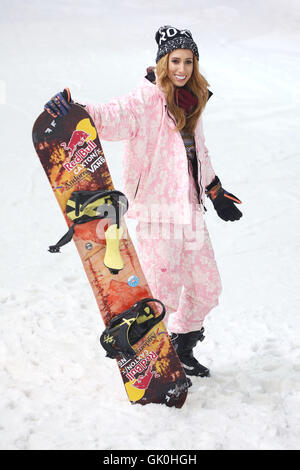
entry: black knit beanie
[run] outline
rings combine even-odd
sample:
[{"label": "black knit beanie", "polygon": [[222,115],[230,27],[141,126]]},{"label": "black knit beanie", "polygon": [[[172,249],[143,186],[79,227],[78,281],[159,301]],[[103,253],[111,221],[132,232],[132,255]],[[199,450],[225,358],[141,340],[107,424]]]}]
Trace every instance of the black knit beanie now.
[{"label": "black knit beanie", "polygon": [[199,56],[198,49],[196,44],[193,40],[192,35],[190,31],[186,29],[181,30],[168,25],[160,27],[158,31],[156,32],[155,39],[158,45],[158,50],[156,59],[156,63],[165,55],[174,50],[179,49],[191,49],[199,61]]}]

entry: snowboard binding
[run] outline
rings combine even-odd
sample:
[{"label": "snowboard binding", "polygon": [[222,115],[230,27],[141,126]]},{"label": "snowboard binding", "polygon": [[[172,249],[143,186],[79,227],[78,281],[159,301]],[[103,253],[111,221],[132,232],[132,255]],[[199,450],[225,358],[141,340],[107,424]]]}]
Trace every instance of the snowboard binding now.
[{"label": "snowboard binding", "polygon": [[[164,318],[166,311],[165,307],[162,302],[157,299],[151,298],[146,298],[134,304],[131,308],[112,318],[100,338],[100,343],[106,351],[106,357],[115,358],[120,354],[131,357],[135,355],[135,352],[132,346],[138,342],[152,328]],[[155,302],[160,304],[162,308],[162,312],[159,316],[155,316],[154,311],[148,303]]]},{"label": "snowboard binding", "polygon": [[70,242],[73,237],[75,229],[75,225],[82,224],[98,219],[111,219],[112,223],[105,232],[106,244],[106,251],[104,263],[112,274],[117,274],[124,266],[119,250],[119,241],[123,232],[121,225],[121,219],[128,209],[128,201],[126,197],[122,192],[114,190],[107,191],[98,190],[94,191],[74,191],[68,201],[66,207],[66,213],[68,218],[74,222],[69,228],[68,232],[54,245],[50,246],[48,251],[52,253],[56,253],[60,252],[60,248]]}]

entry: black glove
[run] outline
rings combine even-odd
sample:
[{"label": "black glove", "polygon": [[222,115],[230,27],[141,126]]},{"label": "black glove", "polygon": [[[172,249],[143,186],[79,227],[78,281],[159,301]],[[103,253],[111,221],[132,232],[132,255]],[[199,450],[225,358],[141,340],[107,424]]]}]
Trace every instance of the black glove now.
[{"label": "black glove", "polygon": [[56,118],[58,116],[66,115],[70,109],[71,108],[70,103],[73,103],[73,99],[72,101],[70,91],[68,88],[66,88],[62,91],[64,92],[60,92],[52,97],[50,101],[48,101],[44,107],[45,111],[46,111],[52,116]]},{"label": "black glove", "polygon": [[219,217],[226,221],[230,220],[231,221],[239,220],[242,216],[241,211],[234,205],[235,203],[240,204],[242,203],[237,197],[223,189],[220,181],[217,175],[212,182],[206,188],[206,195],[210,198]]}]

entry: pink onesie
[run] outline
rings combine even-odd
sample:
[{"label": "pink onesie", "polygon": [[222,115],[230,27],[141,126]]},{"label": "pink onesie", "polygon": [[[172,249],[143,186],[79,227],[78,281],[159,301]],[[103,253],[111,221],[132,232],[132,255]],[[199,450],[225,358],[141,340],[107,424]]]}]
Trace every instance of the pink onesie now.
[{"label": "pink onesie", "polygon": [[188,225],[179,225],[159,223],[139,222],[137,228],[137,247],[142,267],[150,286],[153,296],[161,300],[166,305],[167,313],[164,321],[170,331],[174,333],[185,333],[200,330],[203,324],[205,316],[218,304],[218,299],[222,290],[221,281],[207,228],[203,216],[203,206],[197,203],[194,181],[190,175],[190,191],[189,195],[192,214],[192,223]]}]

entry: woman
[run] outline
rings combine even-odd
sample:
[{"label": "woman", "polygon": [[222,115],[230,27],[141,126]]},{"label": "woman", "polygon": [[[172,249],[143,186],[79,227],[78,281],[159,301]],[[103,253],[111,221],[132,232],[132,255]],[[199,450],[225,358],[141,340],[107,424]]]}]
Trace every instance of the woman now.
[{"label": "woman", "polygon": [[[209,370],[198,362],[192,353],[196,343],[204,339],[203,318],[217,305],[221,289],[221,282],[204,218],[205,209],[203,200],[205,194],[210,198],[219,216],[224,220],[237,220],[243,215],[234,204],[242,201],[223,189],[219,178],[215,175],[205,143],[201,116],[207,101],[212,94],[208,89],[208,83],[198,70],[199,53],[190,31],[177,29],[171,26],[162,26],[157,32],[155,38],[158,45],[156,67],[147,69],[147,74],[134,92],[106,104],[86,104],[87,110],[95,122],[100,138],[104,140],[126,140],[123,162],[124,191],[129,201],[128,217],[138,219],[137,234],[138,250],[142,266],[154,297],[159,298],[166,306],[169,317],[169,327],[175,347],[187,375],[208,376]],[[44,107],[54,117],[68,112],[71,96],[67,89],[52,98]]]}]

